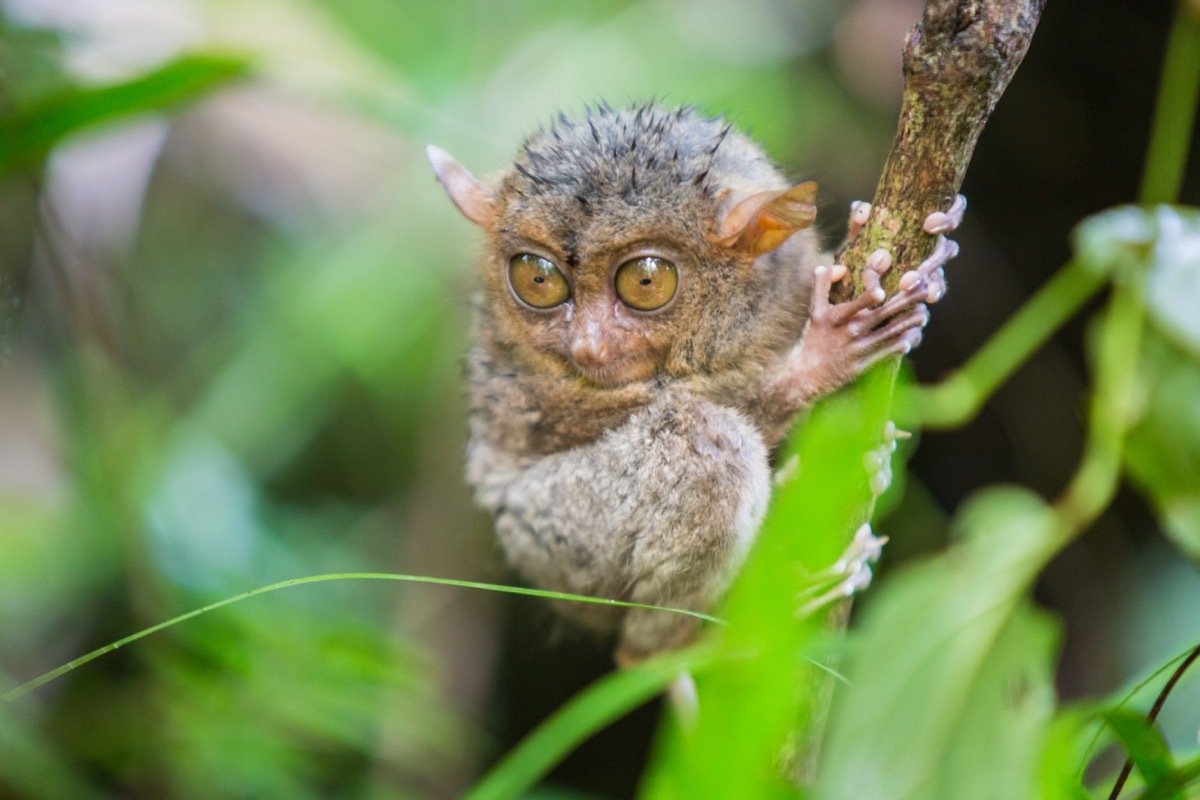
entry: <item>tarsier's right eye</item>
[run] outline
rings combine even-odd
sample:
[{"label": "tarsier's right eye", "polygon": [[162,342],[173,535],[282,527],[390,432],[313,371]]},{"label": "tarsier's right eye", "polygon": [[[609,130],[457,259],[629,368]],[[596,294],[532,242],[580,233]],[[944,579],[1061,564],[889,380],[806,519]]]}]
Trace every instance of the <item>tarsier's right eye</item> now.
[{"label": "tarsier's right eye", "polygon": [[512,258],[509,267],[509,281],[515,294],[528,305],[538,309],[548,309],[563,304],[570,296],[570,288],[565,277],[555,264],[544,258],[532,254],[522,253]]}]

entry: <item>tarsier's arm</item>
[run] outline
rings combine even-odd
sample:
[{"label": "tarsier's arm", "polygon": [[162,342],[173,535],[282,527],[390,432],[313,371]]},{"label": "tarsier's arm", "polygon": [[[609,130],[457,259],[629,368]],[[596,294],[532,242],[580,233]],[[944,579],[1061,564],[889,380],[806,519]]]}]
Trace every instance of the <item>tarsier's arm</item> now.
[{"label": "tarsier's arm", "polygon": [[[814,272],[813,296],[807,327],[799,343],[789,353],[782,368],[770,376],[762,390],[765,401],[793,411],[809,406],[814,399],[850,383],[874,364],[893,355],[908,353],[921,342],[922,331],[929,318],[927,304],[939,301],[946,289],[943,266],[958,253],[957,244],[941,235],[958,227],[966,208],[966,200],[960,194],[947,212],[934,212],[923,222],[926,232],[940,237],[933,254],[922,264],[902,276],[897,294],[887,299],[879,279],[892,265],[891,253],[879,249],[868,257],[864,274],[865,291],[855,299],[839,304],[831,304],[829,298],[832,285],[846,274],[844,265],[818,266]],[[852,207],[849,239],[856,235],[869,214],[871,204],[859,202]]]}]

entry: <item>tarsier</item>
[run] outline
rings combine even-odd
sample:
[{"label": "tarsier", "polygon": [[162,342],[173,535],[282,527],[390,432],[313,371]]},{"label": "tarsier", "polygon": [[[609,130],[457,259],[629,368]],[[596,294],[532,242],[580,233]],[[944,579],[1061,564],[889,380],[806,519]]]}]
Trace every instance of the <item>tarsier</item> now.
[{"label": "tarsier", "polygon": [[[602,106],[573,121],[564,117],[526,141],[513,166],[489,183],[481,182],[440,149],[428,148],[430,163],[455,206],[486,233],[473,344],[466,359],[470,407],[467,477],[478,503],[492,514],[498,538],[510,562],[524,578],[542,589],[703,611],[718,601],[750,547],[766,509],[771,487],[771,457],[800,411],[889,355],[907,352],[919,342],[930,304],[944,293],[943,265],[958,249],[942,237],[932,258],[902,276],[898,293],[887,299],[878,279],[892,261],[885,250],[869,257],[862,296],[831,305],[830,288],[846,271],[820,252],[812,224],[816,184],[790,185],[755,143],[721,120],[684,108],[670,110],[648,105],[621,111]],[[683,615],[582,603],[562,603],[562,611],[587,627],[617,634],[619,664],[685,644],[696,634],[697,621]],[[937,236],[956,227],[964,206],[960,197],[948,211],[931,213],[924,230]],[[851,237],[865,222],[870,206],[858,203],[851,211]]]}]

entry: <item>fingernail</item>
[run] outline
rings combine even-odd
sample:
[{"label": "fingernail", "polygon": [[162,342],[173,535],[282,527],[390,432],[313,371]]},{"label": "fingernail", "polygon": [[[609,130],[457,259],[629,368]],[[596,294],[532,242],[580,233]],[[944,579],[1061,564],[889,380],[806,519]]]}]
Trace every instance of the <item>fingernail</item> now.
[{"label": "fingernail", "polygon": [[884,272],[891,266],[892,258],[890,251],[880,248],[869,255],[866,262],[866,267],[871,270],[880,273]]},{"label": "fingernail", "polygon": [[929,215],[924,222],[923,229],[928,233],[932,235],[937,235],[946,233],[953,229],[952,219],[945,212],[934,212]]}]

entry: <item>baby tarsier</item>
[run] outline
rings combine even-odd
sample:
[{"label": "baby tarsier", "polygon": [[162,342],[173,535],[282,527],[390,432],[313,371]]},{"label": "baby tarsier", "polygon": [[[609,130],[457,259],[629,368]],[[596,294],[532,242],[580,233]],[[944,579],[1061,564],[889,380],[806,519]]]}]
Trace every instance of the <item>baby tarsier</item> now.
[{"label": "baby tarsier", "polygon": [[[789,184],[756,144],[721,120],[694,111],[647,105],[623,111],[601,106],[572,121],[564,116],[526,141],[514,164],[490,183],[482,182],[437,147],[426,151],[438,178],[458,209],[486,232],[473,345],[467,357],[470,414],[466,472],[477,502],[493,515],[497,536],[511,563],[526,580],[543,589],[702,611],[716,603],[748,551],[765,512],[772,484],[770,460],[800,410],[859,376],[873,363],[916,346],[928,317],[926,306],[944,293],[943,264],[958,248],[943,237],[933,257],[902,277],[898,294],[886,299],[878,277],[890,267],[890,254],[880,250],[869,258],[864,295],[831,305],[830,288],[846,271],[821,254],[813,231],[815,183]],[[697,633],[696,619],[657,611],[563,602],[561,611],[591,629],[618,634],[617,662],[625,664],[686,643]],[[954,229],[963,210],[961,197],[949,211],[933,213],[924,230],[935,235]],[[870,206],[858,203],[851,211],[851,237],[865,222]]]}]

